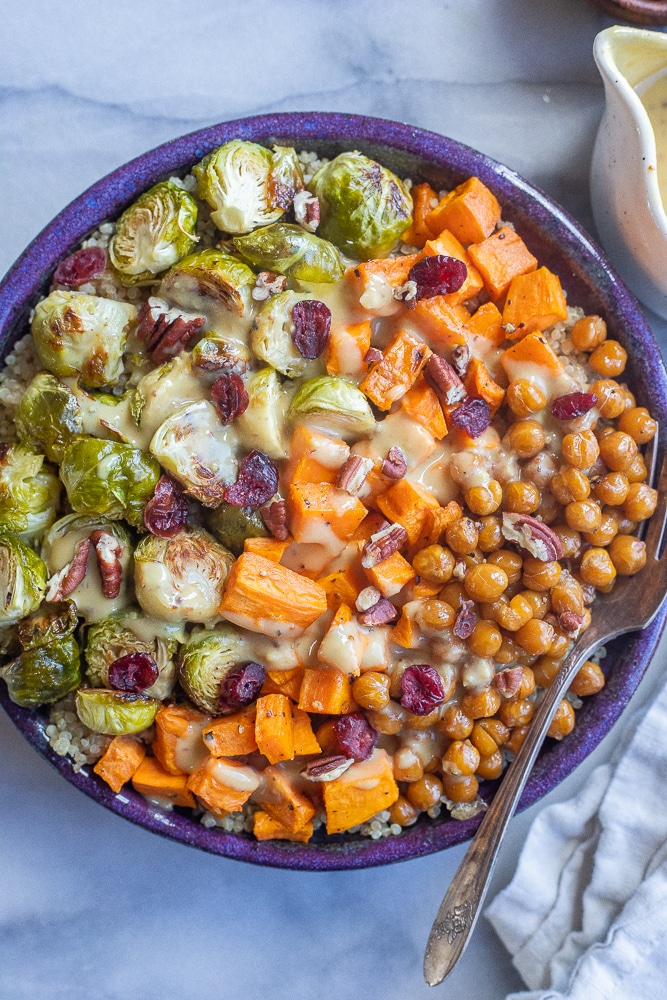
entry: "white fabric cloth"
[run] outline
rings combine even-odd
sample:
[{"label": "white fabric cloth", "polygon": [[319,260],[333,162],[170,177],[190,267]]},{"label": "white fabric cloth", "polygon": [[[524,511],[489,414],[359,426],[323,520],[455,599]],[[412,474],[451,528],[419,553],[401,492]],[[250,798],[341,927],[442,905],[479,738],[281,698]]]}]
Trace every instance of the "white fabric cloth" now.
[{"label": "white fabric cloth", "polygon": [[513,881],[492,902],[485,913],[508,950],[529,991],[511,994],[506,1000],[650,1000],[667,997],[667,685],[631,731],[627,746],[619,748],[616,762],[596,767],[582,791],[573,799],[545,808],[531,826]]}]

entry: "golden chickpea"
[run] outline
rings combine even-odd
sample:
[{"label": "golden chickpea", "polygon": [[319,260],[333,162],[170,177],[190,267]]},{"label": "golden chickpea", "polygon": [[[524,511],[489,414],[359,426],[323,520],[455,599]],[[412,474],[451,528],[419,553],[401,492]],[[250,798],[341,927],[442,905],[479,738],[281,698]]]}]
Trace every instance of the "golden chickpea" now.
[{"label": "golden chickpea", "polygon": [[472,732],[474,723],[471,717],[467,715],[459,705],[451,704],[444,709],[441,720],[437,723],[436,728],[438,731],[454,740],[465,740]]},{"label": "golden chickpea", "polygon": [[492,657],[496,654],[500,647],[502,642],[502,634],[495,624],[491,621],[485,620],[478,620],[471,635],[467,641],[469,649],[476,655],[482,657]]},{"label": "golden chickpea", "polygon": [[570,637],[562,631],[557,629],[551,646],[548,652],[548,656],[556,660],[560,660],[565,656],[569,649],[571,641]]},{"label": "golden chickpea", "polygon": [[[440,719],[442,712],[442,706],[439,706],[428,714],[422,715],[418,715],[405,710],[403,717],[405,727],[410,729],[421,730],[431,729]],[[452,681],[451,688],[446,694],[446,699],[450,698],[454,692],[455,688],[454,682]]]},{"label": "golden chickpea", "polygon": [[478,602],[491,602],[497,600],[507,588],[509,580],[506,573],[502,568],[487,561],[474,567],[466,574],[464,585],[469,597]]},{"label": "golden chickpea", "polygon": [[528,459],[533,457],[542,450],[545,444],[545,434],[542,425],[538,420],[525,419],[518,421],[510,426],[507,433],[509,448],[521,459]]},{"label": "golden chickpea", "polygon": [[528,655],[515,643],[514,639],[504,634],[502,641],[501,646],[494,658],[495,662],[503,666],[516,663],[522,657]]},{"label": "golden chickpea", "polygon": [[462,601],[468,599],[467,594],[462,583],[458,581],[451,581],[441,589],[438,596],[439,600],[448,604],[453,608],[458,609]]},{"label": "golden chickpea", "polygon": [[654,512],[656,508],[658,499],[658,492],[644,483],[634,483],[629,486],[628,494],[623,505],[623,510],[627,517],[636,522],[644,520],[650,517]]},{"label": "golden chickpea", "polygon": [[588,429],[564,435],[561,446],[562,457],[567,464],[581,470],[589,469],[596,461],[600,452],[600,447],[594,433]]},{"label": "golden chickpea", "polygon": [[629,484],[644,482],[648,476],[648,471],[643,457],[639,452],[630,465],[625,470],[625,474]]},{"label": "golden chickpea", "polygon": [[605,677],[599,665],[591,660],[587,660],[583,664],[570,685],[570,691],[579,697],[585,697],[599,692],[605,686]]},{"label": "golden chickpea", "polygon": [[587,543],[594,546],[602,547],[607,546],[611,542],[618,532],[618,518],[614,508],[607,508],[602,510],[601,523],[595,531],[584,533],[584,538]]},{"label": "golden chickpea", "polygon": [[408,746],[402,746],[393,756],[393,775],[396,781],[412,782],[416,781],[422,777],[424,772],[423,762],[419,756]]},{"label": "golden chickpea", "polygon": [[629,484],[626,476],[623,472],[618,471],[614,472],[609,472],[602,476],[596,483],[593,490],[595,497],[603,503],[612,506],[619,506],[624,502],[628,492]]},{"label": "golden chickpea", "polygon": [[398,799],[389,807],[389,820],[391,824],[396,824],[402,827],[406,827],[411,825],[418,819],[418,811],[408,800],[405,796],[399,795]]},{"label": "golden chickpea", "polygon": [[520,726],[528,725],[532,719],[534,712],[534,704],[526,699],[517,699],[515,700],[505,701],[499,708],[498,715],[502,722],[510,729]]},{"label": "golden chickpea", "polygon": [[506,749],[513,754],[517,753],[525,739],[529,728],[526,724],[525,726],[518,726],[512,729],[510,737],[506,745]]},{"label": "golden chickpea", "polygon": [[501,523],[500,519],[492,516],[487,516],[480,519],[481,528],[479,529],[478,544],[481,551],[486,554],[494,551],[502,547],[505,541],[502,531]]},{"label": "golden chickpea", "polygon": [[474,800],[477,794],[479,786],[478,780],[474,775],[470,776],[460,777],[448,774],[443,774],[442,782],[444,795],[450,800],[456,803],[469,802]]},{"label": "golden chickpea", "polygon": [[619,535],[614,538],[609,547],[609,554],[617,573],[621,576],[630,576],[634,575],[645,566],[647,557],[645,543],[631,535]]},{"label": "golden chickpea", "polygon": [[580,533],[566,525],[555,525],[553,529],[558,536],[560,540],[563,552],[563,558],[568,559],[575,559],[578,555],[581,549],[582,541]]},{"label": "golden chickpea", "polygon": [[624,411],[626,403],[624,392],[622,388],[615,380],[603,379],[594,382],[589,386],[589,391],[597,396],[598,401],[596,408],[600,414],[605,419],[615,419],[621,415]]},{"label": "golden chickpea", "polygon": [[523,564],[523,559],[519,554],[507,549],[501,549],[494,552],[489,556],[487,561],[492,564],[501,568],[507,576],[509,585],[516,583],[521,579]]},{"label": "golden chickpea", "polygon": [[501,720],[496,717],[480,719],[476,724],[488,734],[494,741],[497,747],[505,744],[509,738],[510,732]]},{"label": "golden chickpea", "polygon": [[439,802],[443,792],[443,785],[441,780],[434,774],[425,774],[418,780],[410,783],[407,788],[406,795],[408,801],[418,809],[426,811],[434,806]]},{"label": "golden chickpea", "polygon": [[547,732],[548,736],[557,740],[561,740],[573,730],[575,722],[575,715],[574,710],[568,701],[562,699],[557,708],[554,716]]},{"label": "golden chickpea", "polygon": [[537,510],[540,504],[541,498],[539,490],[533,483],[521,481],[510,481],[505,488],[505,497],[503,506],[505,510],[509,512],[530,514]]},{"label": "golden chickpea", "polygon": [[529,589],[521,591],[521,595],[530,603],[534,618],[542,620],[550,609],[550,598],[548,592],[540,592]]},{"label": "golden chickpea", "polygon": [[618,421],[618,429],[630,435],[637,444],[644,444],[651,440],[655,435],[658,426],[656,421],[651,417],[647,408],[643,407],[633,407],[624,411],[621,415]]},{"label": "golden chickpea", "polygon": [[627,363],[627,353],[620,343],[614,340],[607,340],[593,350],[589,358],[589,365],[604,378],[613,378],[623,373]]},{"label": "golden chickpea", "polygon": [[504,764],[502,752],[498,750],[487,756],[482,756],[476,772],[477,777],[483,780],[494,780],[500,777],[503,771]]},{"label": "golden chickpea", "polygon": [[415,617],[417,624],[428,631],[433,630],[437,632],[449,628],[454,624],[456,617],[456,613],[451,605],[446,602],[436,599],[427,599],[419,609]]},{"label": "golden chickpea", "polygon": [[552,588],[551,593],[552,608],[555,614],[559,615],[569,612],[579,615],[583,615],[584,605],[584,601],[582,588],[574,578],[570,576],[564,575],[559,582]]},{"label": "golden chickpea", "polygon": [[438,583],[447,583],[451,578],[455,564],[455,558],[450,550],[438,544],[432,544],[420,550],[415,556],[412,562],[412,566],[419,577],[429,582]]},{"label": "golden chickpea", "polygon": [[336,732],[334,719],[320,725],[316,731],[316,739],[325,754],[336,754],[340,753],[340,749]]},{"label": "golden chickpea", "polygon": [[539,687],[546,688],[550,686],[559,670],[563,660],[553,658],[547,655],[542,656],[534,663],[532,668],[535,680]]},{"label": "golden chickpea", "polygon": [[522,477],[524,481],[528,481],[532,483],[540,489],[543,489],[548,486],[551,480],[558,470],[559,464],[555,456],[547,451],[542,451],[522,465]]},{"label": "golden chickpea", "polygon": [[607,467],[613,471],[624,471],[631,465],[638,453],[638,447],[635,441],[626,433],[619,431],[613,431],[604,437],[600,443],[600,454]]},{"label": "golden chickpea", "polygon": [[497,622],[502,628],[515,633],[533,617],[533,611],[531,603],[524,598],[522,594],[517,594],[505,605],[501,605],[497,613]]},{"label": "golden chickpea", "polygon": [[614,580],[617,572],[609,554],[605,548],[594,548],[589,549],[583,554],[580,565],[580,573],[583,580],[597,587],[606,586]]},{"label": "golden chickpea", "polygon": [[390,698],[389,688],[390,680],[387,674],[374,671],[367,671],[352,682],[352,694],[355,701],[363,708],[369,710],[381,710],[389,704]]},{"label": "golden chickpea", "polygon": [[582,501],[589,497],[591,489],[590,481],[584,472],[571,466],[564,469],[553,478],[550,485],[551,491],[560,504],[565,505],[575,501]]},{"label": "golden chickpea", "polygon": [[607,328],[604,319],[598,315],[592,314],[583,317],[576,322],[573,327],[571,333],[572,340],[577,351],[589,353],[604,342],[607,336]]},{"label": "golden chickpea", "polygon": [[599,506],[595,501],[589,500],[584,500],[571,502],[566,506],[564,511],[566,520],[568,526],[580,532],[589,532],[594,531],[600,526],[601,520],[601,510]]},{"label": "golden chickpea", "polygon": [[454,554],[461,555],[471,554],[477,547],[479,535],[478,530],[474,522],[470,518],[464,517],[448,527],[445,533],[445,537],[447,544]]},{"label": "golden chickpea", "polygon": [[532,668],[525,665],[521,667],[522,675],[521,681],[518,694],[518,697],[522,699],[527,698],[535,691],[536,685],[535,677]]},{"label": "golden chickpea", "polygon": [[480,722],[475,722],[470,738],[471,742],[479,752],[482,757],[491,755],[496,752],[498,745],[489,732],[482,726]]},{"label": "golden chickpea", "polygon": [[510,382],[507,390],[506,399],[508,406],[517,417],[524,418],[544,408],[547,401],[544,392],[537,384],[523,379]]},{"label": "golden chickpea", "polygon": [[620,511],[620,516],[617,523],[619,535],[630,535],[635,533],[637,528],[637,523],[626,517],[624,512]]},{"label": "golden chickpea", "polygon": [[458,776],[466,776],[475,773],[480,758],[480,754],[476,747],[468,740],[454,740],[447,749],[442,759],[442,772]]},{"label": "golden chickpea", "polygon": [[461,705],[463,712],[473,720],[482,718],[495,716],[501,703],[501,698],[495,687],[490,687],[480,692],[472,692],[465,694],[462,700]]},{"label": "golden chickpea", "polygon": [[557,583],[560,578],[562,570],[560,563],[556,560],[550,561],[542,561],[532,557],[528,557],[524,560],[522,581],[524,586],[531,590],[540,592],[549,590]]},{"label": "golden chickpea", "polygon": [[405,717],[405,713],[401,706],[398,702],[391,700],[383,709],[368,711],[367,718],[371,726],[378,732],[385,735],[395,735],[400,732],[403,727]]},{"label": "golden chickpea", "polygon": [[555,633],[553,626],[542,620],[533,618],[529,621],[517,631],[515,637],[518,644],[529,653],[535,656],[547,654]]},{"label": "golden chickpea", "polygon": [[465,502],[470,511],[474,514],[480,516],[493,514],[501,506],[503,495],[501,483],[492,478],[487,484],[474,486],[464,492],[464,496]]}]

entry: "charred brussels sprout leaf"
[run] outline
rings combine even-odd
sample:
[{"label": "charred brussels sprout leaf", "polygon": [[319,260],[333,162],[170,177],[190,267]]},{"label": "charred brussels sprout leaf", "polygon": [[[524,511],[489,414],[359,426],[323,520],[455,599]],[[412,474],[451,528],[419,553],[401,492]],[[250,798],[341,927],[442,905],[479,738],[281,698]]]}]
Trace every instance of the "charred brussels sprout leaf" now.
[{"label": "charred brussels sprout leaf", "polygon": [[0,535],[0,625],[10,624],[18,621],[38,608],[44,597],[46,589],[47,573],[45,564],[29,546],[13,535]]},{"label": "charred brussels sprout leaf", "polygon": [[241,316],[247,315],[251,306],[251,291],[255,284],[256,279],[252,270],[240,260],[213,247],[190,255],[170,269],[161,282],[159,295],[187,310],[206,314],[214,306]]},{"label": "charred brussels sprout leaf", "polygon": [[187,192],[171,181],[165,181],[157,184],[143,194],[122,214],[116,226],[116,230],[109,247],[109,256],[122,284],[127,285],[149,282],[189,253],[196,242],[197,203]]},{"label": "charred brussels sprout leaf", "polygon": [[122,657],[136,653],[147,653],[158,666],[158,679],[143,692],[146,696],[164,699],[171,693],[175,685],[177,670],[173,659],[180,642],[186,638],[183,625],[158,622],[146,617],[135,607],[115,613],[88,628],[85,649],[86,671],[88,679],[93,687],[109,687],[109,666]]},{"label": "charred brussels sprout leaf", "polygon": [[196,633],[181,647],[179,674],[179,682],[190,699],[202,710],[213,715],[223,715],[230,711],[222,697],[222,687],[229,672],[237,664],[249,659],[247,648],[241,634],[234,626],[222,625],[215,629]]},{"label": "charred brussels sprout leaf", "polygon": [[332,243],[306,231],[300,226],[287,223],[276,224],[258,229],[247,235],[234,238],[234,244],[245,259],[253,266],[274,271],[301,281],[309,282],[330,283],[340,280],[345,272],[338,250]]},{"label": "charred brussels sprout leaf", "polygon": [[56,701],[77,688],[81,681],[79,646],[70,634],[50,642],[48,646],[39,646],[26,650],[15,660],[0,670],[0,674],[6,682],[9,696],[14,703],[26,707],[34,707]]},{"label": "charred brussels sprout leaf", "polygon": [[16,428],[19,439],[37,452],[43,452],[50,461],[60,462],[67,447],[83,430],[83,420],[81,410],[74,393],[64,384],[48,372],[40,372],[32,380],[23,394],[16,413]]},{"label": "charred brussels sprout leaf", "polygon": [[58,477],[47,467],[43,466],[44,456],[36,454],[21,445],[0,445],[0,532],[8,532],[19,535],[24,541],[30,541],[40,535],[54,522],[61,489]]},{"label": "charred brussels sprout leaf", "polygon": [[25,650],[49,645],[59,639],[74,632],[78,625],[78,617],[76,603],[68,599],[53,603],[44,603],[37,609],[17,624],[17,634],[20,642]]},{"label": "charred brussels sprout leaf", "polygon": [[235,555],[239,555],[243,550],[245,538],[267,537],[268,534],[258,510],[250,507],[240,507],[224,502],[209,515],[207,523],[212,534],[227,548]]},{"label": "charred brussels sprout leaf", "polygon": [[31,327],[36,349],[41,362],[54,376],[61,377],[80,375],[85,386],[94,388],[115,384],[123,372],[123,358],[129,325],[136,319],[137,309],[130,304],[83,293],[57,290],[36,305]]},{"label": "charred brussels sprout leaf", "polygon": [[287,210],[292,206],[295,194],[304,189],[303,176],[296,151],[293,147],[272,146],[272,169],[269,181],[270,197],[273,204],[278,205]]},{"label": "charred brussels sprout leaf", "polygon": [[249,400],[248,406],[244,413],[235,419],[234,425],[242,445],[248,451],[259,450],[268,455],[270,459],[277,460],[287,457],[286,413],[289,401],[289,390],[282,385],[276,371],[270,367],[266,367],[254,373],[247,379],[246,384]]},{"label": "charred brussels sprout leaf", "polygon": [[213,209],[211,217],[216,226],[224,232],[236,234],[249,232],[259,226],[264,226],[279,219],[284,210],[286,174],[294,171],[294,165],[284,161],[284,157],[274,155],[266,148],[257,144],[240,140],[232,140],[210,153],[192,169],[198,184],[197,194]]},{"label": "charred brussels sprout leaf", "polygon": [[161,472],[157,461],[149,455],[127,444],[101,440],[90,437],[78,438],[67,450],[60,467],[60,476],[65,486],[70,504],[77,513],[89,515],[102,515],[112,520],[124,518],[131,524],[137,527],[143,526],[143,509],[153,493]]},{"label": "charred brussels sprout leaf", "polygon": [[348,255],[363,260],[386,256],[412,221],[412,198],[400,179],[389,170],[358,152],[342,153],[319,169],[308,186],[319,199],[321,216],[318,232]]},{"label": "charred brussels sprout leaf", "polygon": [[76,711],[81,722],[93,731],[108,735],[122,735],[142,732],[152,725],[161,703],[158,699],[140,695],[102,689],[82,688],[76,694]]},{"label": "charred brussels sprout leaf", "polygon": [[218,333],[210,330],[192,349],[192,367],[195,371],[206,374],[232,373],[243,374],[250,360],[250,353],[242,342]]},{"label": "charred brussels sprout leaf", "polygon": [[320,424],[335,431],[344,437],[362,437],[371,434],[375,428],[376,422],[369,404],[364,394],[351,382],[337,376],[325,376],[304,381],[293,398],[290,409],[290,414],[293,419],[314,419]]}]

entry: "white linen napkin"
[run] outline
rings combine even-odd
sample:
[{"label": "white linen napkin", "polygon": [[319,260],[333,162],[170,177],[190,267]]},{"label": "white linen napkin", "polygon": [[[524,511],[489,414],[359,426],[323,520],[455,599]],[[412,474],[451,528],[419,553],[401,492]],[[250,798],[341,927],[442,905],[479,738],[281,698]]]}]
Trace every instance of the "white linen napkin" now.
[{"label": "white linen napkin", "polygon": [[513,962],[530,991],[511,994],[506,1000],[661,1000],[667,996],[667,686],[662,688],[637,725],[630,727],[629,742],[617,752],[616,761],[596,767],[582,791],[573,799],[545,808],[532,824],[512,882],[496,896],[485,913],[513,957]]}]

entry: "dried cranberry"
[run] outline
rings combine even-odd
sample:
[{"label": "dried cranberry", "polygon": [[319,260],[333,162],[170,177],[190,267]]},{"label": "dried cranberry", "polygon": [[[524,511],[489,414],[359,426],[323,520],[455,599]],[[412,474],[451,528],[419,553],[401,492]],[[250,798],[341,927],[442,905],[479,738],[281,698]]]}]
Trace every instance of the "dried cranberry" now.
[{"label": "dried cranberry", "polygon": [[477,623],[478,617],[474,610],[474,602],[463,600],[457,613],[453,629],[453,633],[459,638],[464,640],[470,637]]},{"label": "dried cranberry", "polygon": [[94,246],[78,250],[60,262],[54,274],[54,282],[69,287],[76,287],[93,280],[100,276],[106,268],[107,258],[106,251],[101,247]]},{"label": "dried cranberry", "polygon": [[169,538],[175,536],[184,526],[187,520],[188,512],[187,503],[179,486],[172,480],[165,476],[161,476],[156,485],[153,497],[148,502],[144,510],[144,523],[147,530],[158,537]]},{"label": "dried cranberry", "polygon": [[408,276],[408,281],[415,281],[417,288],[415,300],[453,293],[461,288],[467,277],[467,267],[464,262],[453,257],[438,254],[421,258],[410,270]]},{"label": "dried cranberry", "polygon": [[401,706],[406,710],[415,715],[427,715],[445,701],[445,692],[441,677],[434,668],[427,664],[414,664],[406,668],[401,677]]},{"label": "dried cranberry", "polygon": [[480,398],[469,396],[458,406],[451,413],[450,419],[452,424],[459,429],[464,431],[473,439],[479,437],[490,425],[491,421],[489,405],[486,401]]},{"label": "dried cranberry", "polygon": [[558,397],[552,401],[551,412],[554,417],[560,420],[569,420],[574,419],[583,415],[593,408],[598,403],[598,397],[593,393],[576,392]]},{"label": "dried cranberry", "polygon": [[363,714],[359,712],[354,712],[338,718],[333,726],[334,732],[340,748],[345,755],[359,761],[364,760],[370,757],[378,739],[378,735],[368,722]]},{"label": "dried cranberry", "polygon": [[265,669],[263,665],[253,661],[237,663],[227,674],[221,686],[221,698],[229,708],[239,708],[250,704],[257,698],[264,683],[265,677]]},{"label": "dried cranberry", "polygon": [[292,320],[294,327],[292,339],[296,348],[304,358],[314,360],[322,354],[328,342],[331,324],[331,313],[328,307],[322,302],[318,300],[303,300],[296,303],[292,310]]},{"label": "dried cranberry", "polygon": [[231,423],[235,417],[244,413],[249,403],[249,397],[242,378],[236,374],[222,374],[214,382],[211,391],[212,398],[215,405],[222,424],[226,425]]},{"label": "dried cranberry", "polygon": [[109,666],[108,675],[109,684],[112,689],[138,694],[146,690],[157,680],[159,671],[156,662],[149,654],[136,652],[118,658]]},{"label": "dried cranberry", "polygon": [[268,503],[277,491],[278,483],[278,473],[275,467],[266,454],[257,450],[252,450],[242,461],[238,478],[235,484],[226,487],[224,493],[225,501],[236,506],[260,506]]}]

